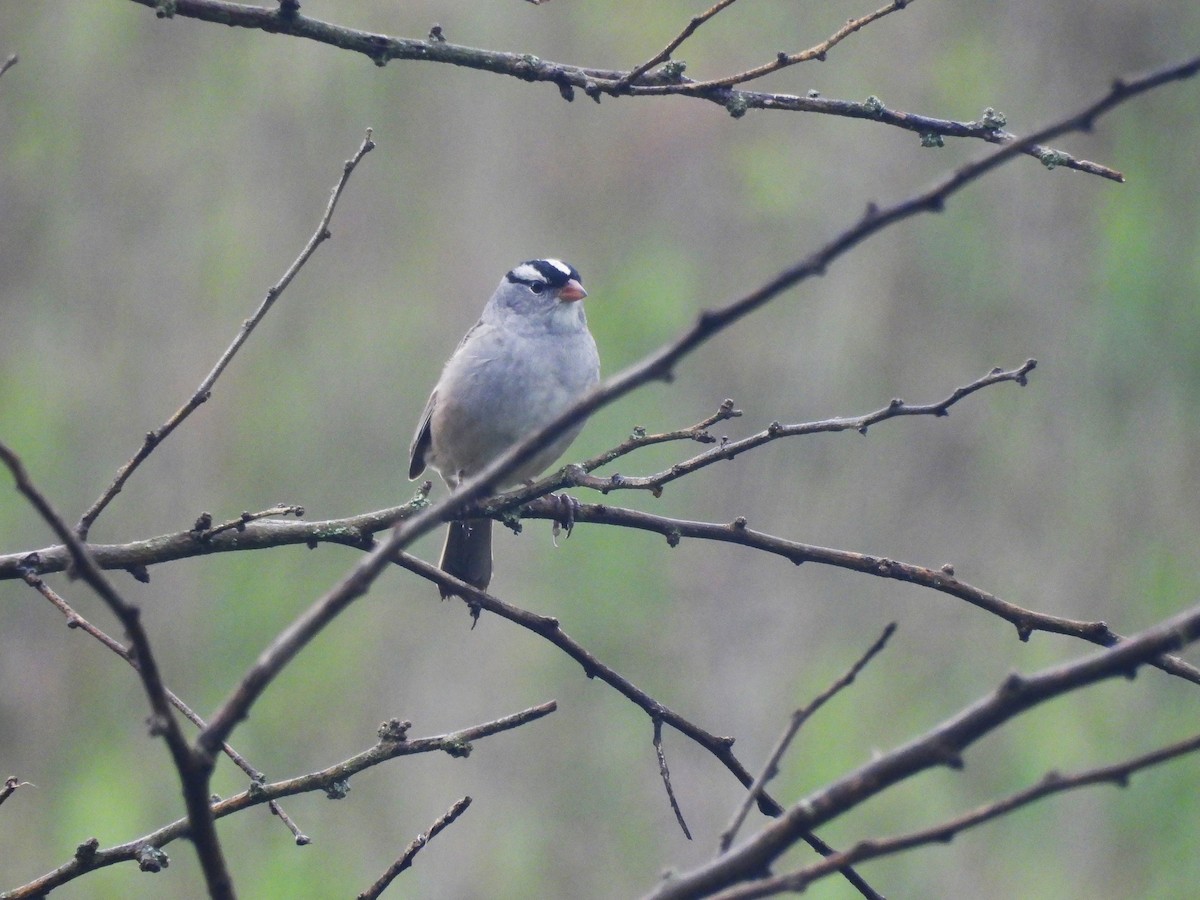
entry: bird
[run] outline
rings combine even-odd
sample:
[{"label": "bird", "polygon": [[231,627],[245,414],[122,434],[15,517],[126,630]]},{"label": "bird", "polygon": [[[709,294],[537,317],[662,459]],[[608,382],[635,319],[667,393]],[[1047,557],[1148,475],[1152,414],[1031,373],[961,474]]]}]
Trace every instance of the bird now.
[{"label": "bird", "polygon": [[[581,302],[587,295],[578,270],[557,258],[522,261],[505,275],[485,305],[480,320],[467,332],[445,365],[420,418],[410,448],[409,480],[418,478],[427,467],[437,471],[452,492],[521,439],[552,421],[598,383],[600,368],[598,352]],[[490,584],[493,568],[491,543],[492,521],[486,518],[450,522],[439,565],[443,571],[483,591]],[[567,450],[584,425],[579,421],[509,474],[504,487],[520,484],[538,476]],[[456,593],[444,586],[438,586],[443,599]]]}]

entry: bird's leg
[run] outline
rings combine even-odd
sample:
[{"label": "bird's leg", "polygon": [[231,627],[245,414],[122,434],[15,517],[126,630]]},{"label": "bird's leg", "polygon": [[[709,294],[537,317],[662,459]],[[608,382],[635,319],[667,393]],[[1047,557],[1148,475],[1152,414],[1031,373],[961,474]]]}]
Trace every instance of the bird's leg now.
[{"label": "bird's leg", "polygon": [[566,537],[570,537],[574,526],[577,512],[582,504],[574,497],[565,493],[552,494],[549,499],[558,507],[553,523],[553,535],[557,538],[560,528],[565,531]]}]

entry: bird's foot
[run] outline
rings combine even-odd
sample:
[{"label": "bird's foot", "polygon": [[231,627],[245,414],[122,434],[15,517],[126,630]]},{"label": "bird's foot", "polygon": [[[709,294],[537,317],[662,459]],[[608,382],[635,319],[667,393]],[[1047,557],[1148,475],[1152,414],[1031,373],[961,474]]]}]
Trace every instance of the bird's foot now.
[{"label": "bird's foot", "polygon": [[553,522],[553,528],[552,532],[557,546],[557,538],[561,530],[565,533],[566,537],[570,537],[575,523],[577,511],[581,508],[581,503],[574,497],[565,493],[552,494],[548,499],[558,507]]}]

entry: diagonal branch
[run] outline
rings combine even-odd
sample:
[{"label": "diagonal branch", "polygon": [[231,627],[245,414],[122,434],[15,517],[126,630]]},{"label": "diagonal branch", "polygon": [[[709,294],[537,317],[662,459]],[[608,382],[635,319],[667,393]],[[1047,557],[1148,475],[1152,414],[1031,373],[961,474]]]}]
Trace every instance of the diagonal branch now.
[{"label": "diagonal branch", "polygon": [[[433,566],[406,553],[397,553],[395,563],[436,583],[452,587],[454,593],[465,598],[474,615],[486,610],[525,628],[549,641],[581,665],[587,678],[597,678],[616,690],[644,711],[653,722],[655,739],[654,744],[670,802],[685,833],[691,838],[674,797],[661,748],[661,724],[667,724],[709,752],[748,789],[753,783],[753,777],[732,752],[733,738],[713,735],[659,702],[603,662],[563,631],[557,618],[535,614],[515,606],[450,576]],[[841,873],[867,900],[883,900],[852,867],[840,868]],[[783,807],[761,789],[755,800],[763,815],[779,816]],[[800,838],[824,857],[835,851],[815,834],[810,832]]]},{"label": "diagonal branch", "polygon": [[208,771],[194,755],[171,709],[169,697],[146,633],[140,621],[140,610],[129,603],[116,591],[92,558],[87,548],[31,482],[20,460],[7,446],[0,444],[0,457],[10,470],[20,491],[62,541],[70,554],[72,570],[96,592],[116,616],[128,634],[140,677],[152,711],[151,734],[163,737],[168,747],[181,784],[195,847],[211,897],[215,900],[233,900],[232,883],[226,867],[208,801]]},{"label": "diagonal branch", "polygon": [[427,832],[421,834],[411,842],[404,852],[369,889],[359,894],[357,900],[374,900],[382,894],[396,877],[411,866],[413,860],[418,852],[439,833],[451,824],[468,808],[472,801],[471,796],[465,796],[453,804],[449,810],[435,821]]},{"label": "diagonal branch", "polygon": [[796,803],[781,817],[767,824],[757,835],[706,864],[664,882],[648,896],[656,900],[678,900],[708,896],[745,880],[756,879],[805,833],[823,825],[897,783],[928,769],[940,766],[961,768],[963,752],[972,744],[1019,715],[1047,701],[1110,678],[1132,676],[1140,666],[1166,653],[1178,651],[1200,637],[1200,606],[1162,622],[1114,647],[1028,677],[1012,674],[996,690],[923,735],[876,758]]},{"label": "diagonal branch", "polygon": [[374,148],[371,129],[367,129],[363,142],[352,158],[344,163],[342,175],[334,188],[317,228],[302,251],[276,283],[268,289],[262,302],[252,316],[244,321],[237,335],[187,402],[156,430],[147,433],[139,450],[118,472],[114,480],[83,515],[75,528],[80,540],[86,540],[91,526],[108,504],[122,489],[127,480],[146,458],[193,412],[210,398],[214,384],[238,351],[272,307],[274,303],[319,246],[332,235],[328,228],[338,201],[354,169],[365,154]]},{"label": "diagonal branch", "polygon": [[769,755],[761,773],[756,777],[730,823],[720,837],[719,846],[720,853],[728,850],[758,794],[769,780],[777,775],[779,763],[804,723],[829,700],[839,692],[854,682],[855,678],[886,645],[897,629],[896,622],[891,622],[881,635],[849,669],[808,705],[797,710],[792,715],[791,720]]},{"label": "diagonal branch", "polygon": [[707,81],[697,82],[688,85],[690,91],[697,93],[748,82],[796,64],[813,60],[824,61],[829,51],[848,37],[870,24],[894,12],[907,8],[915,0],[895,0],[887,5],[860,17],[850,19],[827,39],[803,51],[791,54],[782,51],[770,62],[743,72]]},{"label": "diagonal branch", "polygon": [[[507,716],[458,731],[433,737],[407,739],[406,732],[411,723],[392,720],[381,725],[378,732],[380,739],[374,746],[348,759],[319,771],[278,782],[252,785],[249,789],[226,799],[212,801],[212,817],[218,819],[249,808],[297,794],[324,791],[333,799],[344,794],[348,780],[353,775],[398,757],[441,751],[455,758],[467,757],[472,750],[472,742],[510,730],[540,719],[556,710],[556,702],[552,700]],[[139,859],[149,848],[158,849],[178,839],[191,836],[188,819],[180,819],[137,839],[106,849],[99,849],[98,843],[81,845],[72,860],[27,884],[0,895],[0,900],[32,900],[92,870]]]},{"label": "diagonal branch", "polygon": [[652,57],[634,68],[620,78],[618,83],[627,86],[639,79],[656,66],[671,59],[673,53],[705,23],[732,4],[736,0],[719,0],[713,6],[704,12],[693,16],[683,30],[660,51]]},{"label": "diagonal branch", "polygon": [[[26,583],[36,590],[66,617],[68,628],[81,630],[105,646],[134,669],[138,670],[138,662],[134,654],[118,641],[80,615],[64,598],[46,584],[44,580],[32,572],[27,571],[23,577]],[[251,765],[247,759],[227,743],[222,745],[221,751],[254,782],[261,782],[265,780],[264,774]],[[164,685],[164,689],[168,702],[198,728],[203,729],[207,723],[172,691]],[[272,800],[271,810],[289,829],[301,845],[309,841],[285,812]]]},{"label": "diagonal branch", "polygon": [[[1019,367],[1006,371],[997,367],[969,384],[957,388],[943,400],[928,404],[909,404],[901,399],[894,399],[881,409],[855,417],[838,417],[807,423],[784,425],[776,421],[756,434],[734,441],[722,437],[718,443],[704,429],[716,421],[743,415],[741,411],[732,409],[732,400],[726,400],[715,414],[688,429],[659,435],[635,434],[617,447],[575,466],[570,466],[528,487],[506,493],[489,502],[481,512],[490,514],[516,508],[524,503],[566,487],[587,487],[605,494],[617,490],[648,490],[658,497],[666,484],[720,461],[732,460],[740,454],[781,438],[853,430],[865,434],[871,425],[901,416],[948,417],[950,407],[972,393],[994,384],[1010,381],[1025,387],[1028,373],[1036,367],[1036,360],[1030,359]],[[704,443],[716,442],[718,446],[672,466],[669,470],[646,476],[634,477],[616,474],[604,478],[587,474],[636,449],[656,443],[689,438]]]},{"label": "diagonal branch", "polygon": [[[907,582],[953,596],[1009,622],[1016,628],[1020,639],[1026,642],[1035,630],[1078,638],[1103,647],[1115,646],[1125,639],[1102,621],[1075,620],[1034,611],[1017,605],[957,578],[953,566],[947,564],[935,569],[880,556],[795,542],[750,529],[744,516],[729,523],[710,523],[669,518],[620,507],[582,504],[574,512],[575,523],[597,523],[623,526],[662,534],[673,547],[684,537],[731,543],[778,555],[797,565],[807,562],[833,566],[873,576]],[[1165,656],[1150,663],[1163,671],[1200,685],[1200,669],[1176,657]],[[562,514],[559,506],[552,501],[540,500],[522,509],[522,517],[554,520]]]},{"label": "diagonal branch", "polygon": [[715,895],[714,900],[744,900],[785,892],[801,892],[817,880],[835,872],[840,864],[853,864],[933,843],[946,843],[961,832],[1001,817],[1017,809],[1057,793],[1106,783],[1124,787],[1134,773],[1200,750],[1200,734],[1119,763],[1070,774],[1049,771],[1037,784],[995,802],[980,807],[932,827],[889,838],[861,841],[852,848],[790,873],[747,883]]}]

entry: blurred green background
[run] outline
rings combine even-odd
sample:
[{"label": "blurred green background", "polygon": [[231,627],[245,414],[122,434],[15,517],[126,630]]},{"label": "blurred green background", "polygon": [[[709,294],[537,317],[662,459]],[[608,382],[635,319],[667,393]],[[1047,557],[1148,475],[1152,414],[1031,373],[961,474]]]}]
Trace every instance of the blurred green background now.
[{"label": "blurred green background", "polygon": [[[74,521],[150,431],[182,404],[313,230],[344,161],[371,125],[379,145],[355,174],[324,244],[218,383],[213,398],[149,460],[91,532],[102,543],[186,529],[203,509],[221,519],[286,500],[326,519],[404,502],[407,441],[440,366],[506,269],[526,257],[560,255],[582,270],[605,372],[613,373],[679,333],[702,310],[733,300],[851,224],[869,201],[896,202],[991,148],[975,141],[922,150],[916,135],[861,121],[756,111],[736,121],[719,107],[685,99],[561,100],[555,88],[444,66],[396,62],[384,67],[316,43],[184,20],[162,21],[135,3],[46,1],[0,5],[0,54],[22,60],[0,80],[0,429],[55,505]],[[1126,172],[1125,186],[1020,159],[955,198],[944,213],[895,227],[687,359],[670,385],[653,384],[594,417],[568,456],[579,459],[619,442],[637,424],[656,431],[692,423],[732,396],[746,414],[718,434],[873,410],[895,396],[928,403],[997,366],[1040,360],[1027,389],[1002,384],[960,404],[948,419],[897,420],[857,433],[782,441],[670,486],[660,500],[624,492],[608,501],[683,518],[732,520],[793,539],[956,568],[960,577],[1023,606],[1136,631],[1195,602],[1200,470],[1200,238],[1197,84],[1185,82],[1129,104],[1061,147]],[[301,850],[263,809],[223,820],[218,827],[243,897],[349,896],[367,887],[412,838],[465,793],[476,802],[390,890],[395,897],[624,897],[708,858],[741,793],[731,775],[675,733],[665,735],[676,791],[697,840],[683,840],[662,792],[646,716],[541,640],[488,616],[473,631],[462,608],[404,572],[392,572],[343,615],[270,688],[231,742],[273,779],[319,769],[372,744],[380,720],[410,718],[415,736],[454,730],[556,697],[560,711],[535,725],[479,742],[472,757],[404,759],[357,776],[345,801],[306,795],[283,804],[315,843]],[[991,689],[1003,676],[1090,653],[1089,645],[1043,634],[1022,645],[1009,625],[931,591],[720,547],[584,526],[555,549],[546,523],[529,523],[520,538],[499,534],[496,594],[561,620],[566,631],[653,696],[714,733],[735,735],[741,760],[756,769],[795,707],[811,700],[894,619],[901,627],[886,654],[804,730],[773,789],[786,802],[927,729]],[[0,583],[0,771],[33,782],[0,808],[0,891],[58,866],[91,835],[106,846],[140,836],[183,812],[165,747],[145,735],[145,702],[133,673],[22,584]],[[873,93],[898,109],[968,121],[992,105],[1024,134],[1100,96],[1112,78],[1181,59],[1200,46],[1200,6],[1186,4],[918,3],[851,38],[822,63],[790,68],[761,87],[860,100]],[[1129,789],[1098,788],[1049,800],[942,845],[862,867],[872,885],[894,897],[1183,897],[1199,883],[1200,772],[1191,758],[1136,777]],[[1151,670],[1044,707],[969,750],[964,771],[927,773],[823,829],[834,846],[931,824],[1060,770],[1107,764],[1197,731],[1198,688]],[[356,561],[352,550],[323,547],[190,560],[154,569],[149,586],[115,577],[143,613],[169,684],[201,713],[211,712],[271,638]],[[304,13],[360,28],[419,38],[437,21],[451,41],[581,64],[630,67],[656,51],[705,3],[306,2]],[[735,4],[680,51],[699,79],[812,45],[873,3]],[[124,865],[93,874],[54,894],[66,898],[201,897],[202,884],[191,848],[178,842],[157,877]],[[45,547],[51,535],[6,483],[0,494],[0,552]],[[622,474],[652,473],[697,449],[674,445],[621,461]],[[117,633],[102,605],[76,582],[53,581],[84,616]],[[223,763],[213,788],[226,796],[244,787],[244,776]],[[829,879],[810,892],[821,899],[853,896],[846,883]],[[440,535],[416,548],[433,558]]]}]

